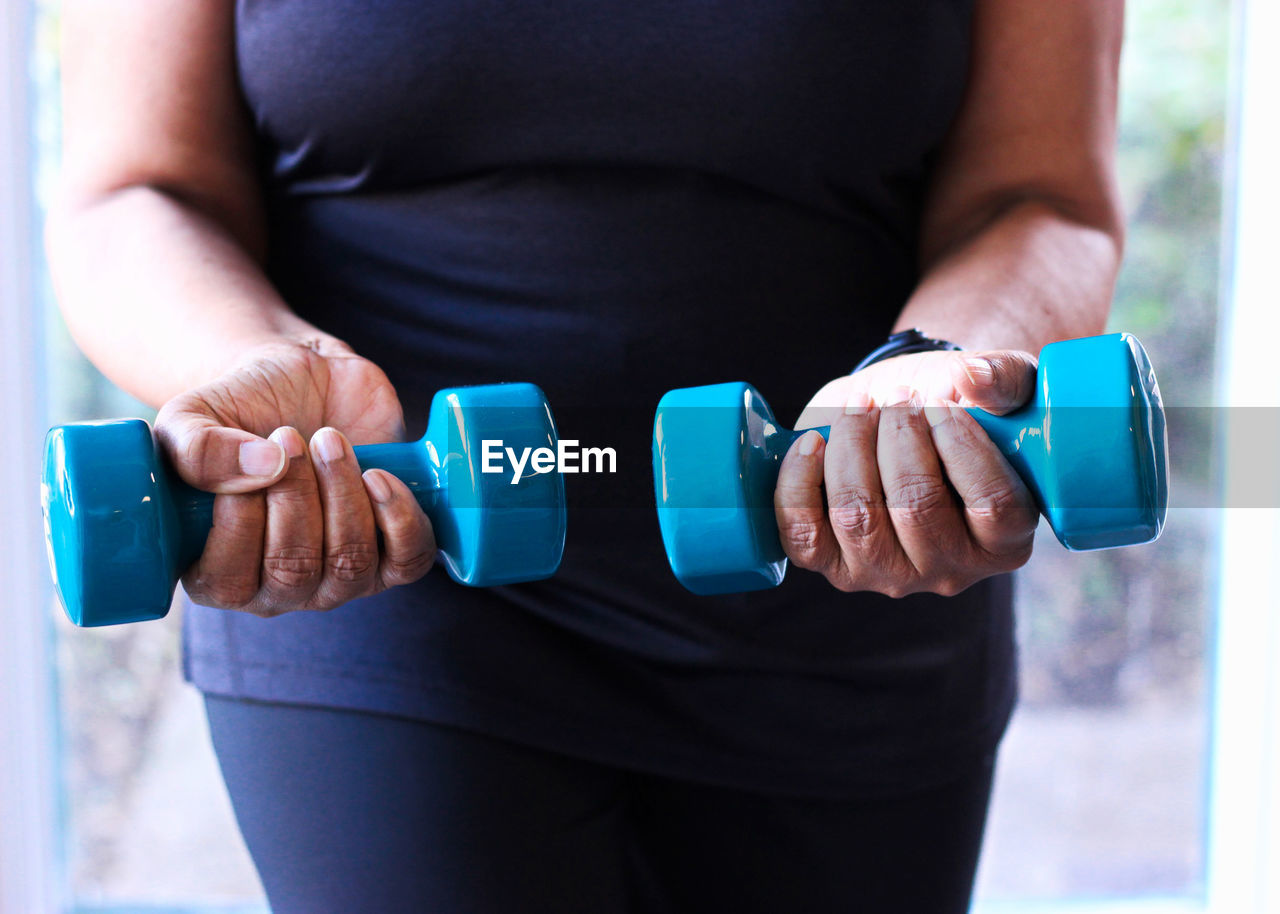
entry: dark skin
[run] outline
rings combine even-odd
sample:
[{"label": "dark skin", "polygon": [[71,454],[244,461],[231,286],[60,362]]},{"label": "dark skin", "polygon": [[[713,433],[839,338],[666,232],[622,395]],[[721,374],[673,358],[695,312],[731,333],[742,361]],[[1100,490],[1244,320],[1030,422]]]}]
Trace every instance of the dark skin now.
[{"label": "dark skin", "polygon": [[[252,126],[241,106],[233,68],[232,0],[69,0],[64,4],[65,174],[49,228],[50,261],[69,328],[89,357],[118,385],[161,409],[156,428],[179,473],[192,484],[216,492],[215,527],[203,557],[183,580],[199,602],[266,615],[297,609],[324,609],[425,575],[435,554],[431,526],[404,485],[380,470],[360,475],[350,445],[396,439],[403,433],[399,400],[381,369],[291,312],[261,270],[268,240],[252,159]],[[933,174],[920,239],[921,282],[896,323],[961,343],[967,353],[902,356],[822,387],[800,419],[799,427],[833,423],[830,443],[804,435],[784,460],[775,501],[782,541],[794,564],[821,573],[841,590],[954,593],[991,574],[1011,570],[1028,560],[1036,517],[1027,490],[960,404],[1006,412],[1026,402],[1041,346],[1103,329],[1121,254],[1123,230],[1114,173],[1116,80],[1124,0],[1030,3],[1025,0],[976,0],[971,83]]]}]

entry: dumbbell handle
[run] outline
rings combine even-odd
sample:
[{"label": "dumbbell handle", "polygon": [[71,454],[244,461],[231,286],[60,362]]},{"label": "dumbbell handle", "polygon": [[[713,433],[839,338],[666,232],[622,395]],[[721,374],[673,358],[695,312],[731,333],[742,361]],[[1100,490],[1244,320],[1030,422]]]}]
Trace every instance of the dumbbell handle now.
[{"label": "dumbbell handle", "polygon": [[[353,451],[362,472],[371,469],[385,470],[398,478],[407,485],[434,526],[438,524],[437,512],[442,486],[439,467],[433,463],[428,445],[423,441],[363,445],[354,447]],[[211,528],[214,494],[194,488],[180,480],[175,472],[169,467],[172,501],[179,520],[179,567],[187,569],[202,555]]]}]

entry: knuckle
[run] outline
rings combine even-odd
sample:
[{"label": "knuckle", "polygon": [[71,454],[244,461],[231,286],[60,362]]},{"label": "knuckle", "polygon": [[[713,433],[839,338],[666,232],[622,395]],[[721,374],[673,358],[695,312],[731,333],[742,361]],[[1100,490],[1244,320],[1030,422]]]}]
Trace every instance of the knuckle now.
[{"label": "knuckle", "polygon": [[435,562],[435,549],[429,549],[417,553],[406,559],[397,559],[391,556],[386,560],[384,576],[389,583],[398,584],[410,583],[417,580],[427,573]]},{"label": "knuckle", "polygon": [[800,567],[806,567],[812,556],[816,554],[821,539],[822,529],[821,523],[814,521],[791,521],[784,524],[780,529],[781,544],[786,555]]},{"label": "knuckle", "polygon": [[982,354],[982,358],[990,368],[994,381],[995,386],[1003,390],[1008,387],[1011,379],[1009,360],[1008,356],[1002,351],[993,351]]},{"label": "knuckle", "polygon": [[1034,362],[1023,352],[1011,351],[993,359],[997,387],[1008,395],[1013,403],[1022,401],[1029,395],[1031,386],[1034,385],[1035,369]]},{"label": "knuckle", "polygon": [[891,558],[887,557],[877,565],[877,572],[870,578],[873,590],[883,595],[896,600],[919,593],[927,589],[927,583],[937,577],[927,570],[919,568],[912,560],[904,555]]},{"label": "knuckle", "polygon": [[261,543],[265,527],[264,503],[252,495],[233,496],[217,496],[225,501],[223,505],[215,505],[214,511],[212,533],[216,533],[223,543],[243,545],[247,549],[254,545]]},{"label": "knuckle", "polygon": [[376,569],[379,557],[377,547],[372,543],[359,542],[342,544],[328,550],[325,561],[327,573],[336,580],[345,583],[356,583],[365,579]]},{"label": "knuckle", "polygon": [[952,574],[944,576],[937,580],[931,589],[933,593],[946,597],[953,597],[959,594],[969,587],[973,582],[961,576]]},{"label": "knuckle", "polygon": [[904,583],[895,581],[886,583],[877,588],[879,592],[888,597],[895,600],[904,598],[918,591]]},{"label": "knuckle", "polygon": [[319,549],[305,546],[282,547],[268,551],[263,560],[263,575],[267,582],[285,590],[299,590],[315,584],[324,573],[324,557]]},{"label": "knuckle", "polygon": [[855,540],[862,539],[876,532],[880,505],[878,499],[865,489],[854,487],[845,487],[828,493],[828,514],[831,525],[838,538],[845,540]]},{"label": "knuckle", "polygon": [[288,609],[264,603],[257,601],[252,604],[238,608],[238,610],[260,618],[267,619],[274,618],[284,614],[289,611]]},{"label": "knuckle", "polygon": [[1013,571],[1023,566],[1030,560],[1033,550],[1033,539],[1029,537],[1010,548],[1003,550],[997,558],[996,565],[993,573],[1004,573]]},{"label": "knuckle", "polygon": [[826,578],[835,589],[843,593],[851,593],[861,589],[853,578],[842,572],[832,572],[825,575]]},{"label": "knuckle", "polygon": [[901,404],[887,407],[881,410],[880,417],[880,423],[882,427],[887,425],[889,431],[900,432],[920,427],[924,421],[922,409],[911,405]]},{"label": "knuckle", "polygon": [[298,608],[307,612],[315,612],[326,613],[341,606],[354,597],[349,593],[338,593],[332,588],[324,588],[312,594],[303,605]]},{"label": "knuckle", "polygon": [[1033,548],[1033,537],[1029,536],[1009,545],[996,548],[990,548],[975,544],[966,572],[956,571],[952,576],[960,582],[959,592],[990,576],[1013,572],[1027,563],[1031,557]]},{"label": "knuckle", "polygon": [[1016,351],[1010,350],[997,352],[988,356],[997,384],[1007,388],[1016,388],[1020,386],[1022,378],[1026,370],[1026,364],[1021,354]]},{"label": "knuckle", "polygon": [[1015,488],[1004,484],[991,484],[966,493],[963,499],[967,509],[975,518],[998,526],[1010,526],[1014,524],[1024,524],[1030,521],[1030,510]]},{"label": "knuckle", "polygon": [[930,582],[937,579],[921,574],[905,574],[893,580],[886,593],[894,599],[900,599],[928,592],[933,592]]},{"label": "knuckle", "polygon": [[[323,591],[313,595],[302,608],[309,612],[327,613],[343,605],[350,600],[359,596],[350,592],[344,592],[332,587],[328,587]],[[378,588],[372,588],[368,593],[376,592]]]},{"label": "knuckle", "polygon": [[201,603],[219,608],[241,610],[251,605],[258,593],[257,582],[234,576],[204,573],[199,577],[193,589],[198,596],[193,595],[193,599]]},{"label": "knuckle", "polygon": [[157,436],[167,443],[172,444],[184,436],[189,426],[188,422],[190,413],[203,413],[198,396],[191,390],[171,398],[163,404],[157,413],[153,427]]},{"label": "knuckle", "polygon": [[168,421],[162,409],[161,415],[157,417],[155,428],[156,436],[162,444],[172,464],[193,479],[204,481],[208,475],[207,470],[207,460],[204,446],[206,435],[204,430],[191,431],[178,421]]},{"label": "knuckle", "polygon": [[[417,507],[415,503],[394,505],[382,521],[384,533],[389,544],[401,544],[401,552],[416,543],[433,539],[433,533],[429,520]],[[393,489],[393,500],[399,494]],[[412,499],[405,499],[407,503]]]},{"label": "knuckle", "polygon": [[306,507],[313,503],[319,504],[319,487],[313,475],[291,475],[267,490],[267,494],[274,504],[288,507]]},{"label": "knuckle", "polygon": [[920,474],[900,478],[892,490],[892,499],[887,506],[897,522],[914,527],[925,527],[935,523],[951,499],[950,492],[941,477]]}]

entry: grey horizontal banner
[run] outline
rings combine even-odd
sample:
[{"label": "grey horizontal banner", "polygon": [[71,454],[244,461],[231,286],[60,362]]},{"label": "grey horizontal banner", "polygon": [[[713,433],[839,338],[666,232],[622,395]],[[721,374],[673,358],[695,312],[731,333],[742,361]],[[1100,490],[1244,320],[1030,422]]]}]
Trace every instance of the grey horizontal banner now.
[{"label": "grey horizontal banner", "polygon": [[[554,439],[538,442],[539,418],[532,409],[473,409],[463,425],[474,441],[450,440],[444,446],[458,457],[470,447],[477,473],[487,468],[497,484],[510,484],[519,469],[519,484],[536,473],[567,471],[564,476],[571,509],[654,508],[652,465],[653,410],[646,408],[577,407],[561,410],[551,406],[561,446]],[[1280,407],[1197,407],[1165,407],[1170,509],[1280,508]],[[1063,460],[1108,462],[1104,442],[1118,442],[1120,447],[1139,447],[1125,430],[1139,426],[1144,419],[1133,408],[1053,406],[1045,417],[1008,417],[1005,425],[1017,426],[1015,419],[1027,418],[1016,435],[1018,448],[1050,447],[1049,467]],[[717,461],[730,476],[740,471],[741,441],[737,432],[741,407],[701,406],[671,409],[665,448],[678,459],[703,468]],[[1099,510],[1130,507],[1142,499],[1134,488],[1098,480],[1086,498],[1064,496],[1068,507]],[[788,429],[780,422],[767,427],[759,416],[748,423],[752,436],[785,435]],[[882,420],[901,425],[906,407],[882,408]],[[698,501],[697,507],[732,508],[732,502],[722,497]],[[842,422],[843,410],[822,410],[818,422]],[[789,421],[801,410],[778,410]]]}]

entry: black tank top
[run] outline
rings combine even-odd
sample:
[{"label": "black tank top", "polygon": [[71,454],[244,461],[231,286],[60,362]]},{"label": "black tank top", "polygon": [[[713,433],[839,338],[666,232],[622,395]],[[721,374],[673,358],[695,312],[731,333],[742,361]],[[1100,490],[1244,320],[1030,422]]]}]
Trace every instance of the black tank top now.
[{"label": "black tank top", "polygon": [[435,721],[619,765],[717,783],[801,794],[847,795],[905,788],[939,780],[998,741],[1014,699],[1009,583],[996,578],[951,599],[838,593],[816,575],[793,569],[780,589],[748,595],[697,598],[680,589],[665,562],[648,473],[653,406],[667,388],[742,379],[757,384],[785,421],[884,337],[916,282],[917,225],[931,161],[966,85],[969,0],[474,0],[470,2],[239,0],[236,30],[239,74],[259,141],[271,228],[268,272],[293,308],[383,367],[398,388],[412,436],[422,433],[429,396],[440,386],[530,380],[547,391],[564,436],[617,449],[617,476],[571,477],[568,541],[561,572],[546,582],[487,590],[460,588],[438,568],[421,582],[323,614],[297,613],[269,620],[195,607],[187,616],[187,673],[200,688],[220,694],[366,710]]}]

